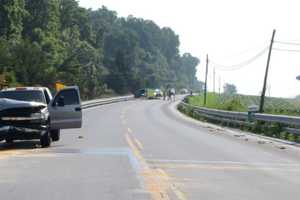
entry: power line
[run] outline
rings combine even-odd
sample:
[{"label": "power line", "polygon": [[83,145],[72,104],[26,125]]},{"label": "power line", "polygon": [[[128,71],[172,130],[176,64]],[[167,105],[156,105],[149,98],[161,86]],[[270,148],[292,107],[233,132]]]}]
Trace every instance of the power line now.
[{"label": "power line", "polygon": [[231,59],[236,57],[239,56],[243,55],[248,54],[251,52],[255,51],[254,50],[263,48],[268,44],[259,44],[261,45],[252,46],[252,47],[241,51],[236,53],[231,54],[223,58],[226,59]]},{"label": "power line", "polygon": [[291,42],[281,41],[273,41],[278,44],[291,45],[300,46],[300,43]]},{"label": "power line", "polygon": [[300,50],[292,49],[287,49],[277,48],[273,48],[273,50],[280,51],[293,52],[300,52]]},{"label": "power line", "polygon": [[269,46],[266,47],[261,51],[257,54],[249,59],[238,64],[232,65],[222,65],[215,62],[211,60],[210,59],[210,63],[212,63],[218,70],[225,71],[231,71],[240,69],[250,64],[259,58],[268,50]]}]

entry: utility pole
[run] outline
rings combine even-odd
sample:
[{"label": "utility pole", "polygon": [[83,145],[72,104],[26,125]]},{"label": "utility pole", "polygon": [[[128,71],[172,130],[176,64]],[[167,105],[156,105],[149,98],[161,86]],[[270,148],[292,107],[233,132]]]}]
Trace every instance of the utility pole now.
[{"label": "utility pole", "polygon": [[207,53],[206,60],[206,67],[205,78],[204,93],[204,107],[206,105],[207,95],[207,83],[208,69],[208,64],[209,62],[208,55]]},{"label": "utility pole", "polygon": [[267,64],[265,72],[263,88],[262,90],[260,102],[259,112],[262,113],[264,112],[264,105],[266,89],[267,82],[268,76],[269,67],[270,61],[272,50],[273,45],[274,41],[274,37],[275,37],[276,30],[274,28],[272,35],[271,41],[269,49]]},{"label": "utility pole", "polygon": [[221,76],[219,76],[219,86],[218,84],[219,97],[221,94]]},{"label": "utility pole", "polygon": [[215,94],[215,80],[216,76],[215,78],[216,73],[215,70],[215,66],[213,69],[213,91]]}]

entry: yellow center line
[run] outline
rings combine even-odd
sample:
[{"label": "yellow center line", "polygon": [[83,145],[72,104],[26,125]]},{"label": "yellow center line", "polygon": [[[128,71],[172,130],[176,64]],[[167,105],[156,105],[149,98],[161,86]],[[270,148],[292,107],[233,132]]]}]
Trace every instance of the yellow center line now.
[{"label": "yellow center line", "polygon": [[135,137],[135,141],[140,150],[144,150],[142,149],[144,148],[142,143],[136,138]]},{"label": "yellow center line", "polygon": [[[170,198],[168,194],[168,192],[173,192],[179,200],[186,200],[185,196],[175,185],[170,182],[171,179],[169,175],[161,169],[157,169],[157,168],[154,169],[150,167],[149,166],[146,161],[142,155],[140,151],[144,148],[143,145],[138,139],[131,136],[133,132],[130,128],[127,128],[127,132],[125,135],[126,140],[134,155],[137,159],[139,162],[141,166],[141,174],[143,177],[145,181],[146,188],[150,193],[152,197],[153,200],[170,200]],[[126,125],[126,113],[129,108],[129,106],[123,110],[121,117],[122,123],[125,127]]]},{"label": "yellow center line", "polygon": [[132,134],[134,132],[129,128],[127,128],[128,133]]},{"label": "yellow center line", "polygon": [[133,140],[129,133],[125,133],[127,134],[125,136],[128,144],[132,150],[135,156],[140,163],[142,167],[142,171],[141,173],[144,178],[146,185],[147,190],[151,193],[152,197],[153,200],[170,200],[170,198],[168,194],[169,191],[173,192],[179,200],[186,200],[185,196],[175,185],[170,182],[170,176],[165,172],[161,169],[153,169],[149,167],[146,161],[142,155],[140,151],[133,141],[138,141],[134,139]]}]

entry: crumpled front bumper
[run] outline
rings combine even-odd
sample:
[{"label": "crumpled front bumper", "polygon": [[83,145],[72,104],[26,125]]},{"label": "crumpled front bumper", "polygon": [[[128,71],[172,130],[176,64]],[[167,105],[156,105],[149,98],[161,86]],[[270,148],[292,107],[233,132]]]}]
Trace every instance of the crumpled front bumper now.
[{"label": "crumpled front bumper", "polygon": [[2,125],[0,123],[0,141],[9,138],[9,139],[20,140],[39,139],[42,133],[48,129],[48,127],[44,125],[32,125],[32,124],[27,127],[21,127],[9,125]]}]

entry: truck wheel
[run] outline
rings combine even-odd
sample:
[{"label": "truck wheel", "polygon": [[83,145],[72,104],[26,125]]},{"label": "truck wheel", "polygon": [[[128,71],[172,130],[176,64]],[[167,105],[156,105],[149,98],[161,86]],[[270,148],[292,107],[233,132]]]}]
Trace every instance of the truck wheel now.
[{"label": "truck wheel", "polygon": [[51,140],[50,133],[49,131],[45,131],[41,136],[40,141],[40,143],[43,149],[44,148],[49,147],[51,144]]},{"label": "truck wheel", "polygon": [[52,141],[59,141],[60,139],[60,130],[52,130],[50,131],[51,135]]}]

